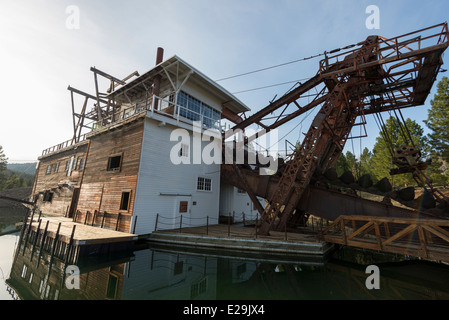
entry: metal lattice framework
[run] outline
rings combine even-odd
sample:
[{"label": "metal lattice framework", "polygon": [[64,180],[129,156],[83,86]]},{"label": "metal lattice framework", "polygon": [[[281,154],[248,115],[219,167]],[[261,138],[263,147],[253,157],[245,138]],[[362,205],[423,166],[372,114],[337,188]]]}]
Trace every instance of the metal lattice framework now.
[{"label": "metal lattice framework", "polygon": [[[349,51],[335,50],[336,55],[328,56],[320,61],[318,74],[246,119],[238,118],[233,130],[246,128],[253,124],[257,124],[262,127],[264,132],[268,132],[292,120],[316,107],[321,106],[313,122],[301,145],[292,154],[273,194],[264,210],[259,210],[262,216],[260,234],[268,234],[271,228],[283,229],[296,208],[304,192],[316,170],[324,171],[333,166],[341,153],[352,129],[356,125],[365,123],[365,115],[421,105],[425,102],[443,62],[442,56],[449,43],[448,24],[444,23],[389,39],[379,36],[371,36]],[[432,187],[417,166],[411,169],[420,185]],[[254,198],[254,190],[248,190],[249,197]],[[274,111],[280,111],[279,116],[271,116]],[[440,202],[445,200],[442,195],[436,197]],[[360,117],[361,121],[357,124],[356,119]]]}]

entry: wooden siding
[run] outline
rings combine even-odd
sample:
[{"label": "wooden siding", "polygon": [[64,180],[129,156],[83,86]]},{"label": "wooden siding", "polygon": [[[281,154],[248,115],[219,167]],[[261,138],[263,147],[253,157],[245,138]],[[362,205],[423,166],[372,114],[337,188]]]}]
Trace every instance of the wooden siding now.
[{"label": "wooden siding", "polygon": [[[74,188],[79,187],[82,180],[83,170],[79,169],[80,160],[85,159],[88,145],[89,144],[85,143],[75,148],[40,158],[36,175],[32,196],[37,198],[37,205],[39,209],[48,214],[61,215],[65,215],[70,207]],[[67,161],[71,161],[72,157],[77,160],[75,169],[70,171],[70,176],[65,169]],[[52,201],[44,201],[44,197],[46,192],[52,193]],[[58,172],[55,172],[55,165],[59,163]],[[51,171],[47,174],[47,169],[51,164]]]},{"label": "wooden siding", "polygon": [[[132,216],[134,209],[134,201],[139,167],[143,130],[143,122],[142,118],[138,118],[133,121],[111,130],[106,131],[90,137],[90,148],[86,163],[85,175],[83,181],[80,193],[78,209],[81,214],[76,221],[84,221],[84,216],[88,211],[92,215],[96,209],[99,212],[106,212],[110,214],[116,214],[120,213],[123,216]],[[120,170],[112,171],[107,170],[109,157],[118,154],[122,154],[122,161]],[[131,191],[129,207],[129,211],[120,211],[121,196],[123,191]],[[127,223],[121,223],[118,230],[128,232],[130,231],[131,224],[131,219],[123,219]],[[115,219],[107,219],[105,227],[115,228]]]}]

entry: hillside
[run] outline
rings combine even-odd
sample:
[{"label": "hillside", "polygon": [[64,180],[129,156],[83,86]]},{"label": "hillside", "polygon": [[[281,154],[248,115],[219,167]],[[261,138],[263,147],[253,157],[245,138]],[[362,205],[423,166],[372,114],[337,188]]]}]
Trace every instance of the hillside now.
[{"label": "hillside", "polygon": [[28,174],[33,176],[35,175],[37,163],[35,162],[31,163],[8,163],[7,165],[7,169],[13,171],[17,174],[18,173],[23,173]]}]

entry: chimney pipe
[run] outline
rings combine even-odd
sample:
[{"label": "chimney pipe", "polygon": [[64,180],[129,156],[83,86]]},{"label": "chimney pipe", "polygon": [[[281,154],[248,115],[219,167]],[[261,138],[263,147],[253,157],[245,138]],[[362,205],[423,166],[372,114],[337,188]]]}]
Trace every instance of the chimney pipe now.
[{"label": "chimney pipe", "polygon": [[156,65],[160,64],[163,61],[164,49],[160,47],[158,47],[157,50],[156,61]]},{"label": "chimney pipe", "polygon": [[[154,98],[154,96],[159,96],[160,92],[160,89],[161,75],[157,74],[153,79],[153,88],[152,92],[154,101],[154,107],[157,111],[159,103],[158,98]],[[157,50],[156,61],[156,65],[162,63],[163,59],[164,49],[158,46]]]}]

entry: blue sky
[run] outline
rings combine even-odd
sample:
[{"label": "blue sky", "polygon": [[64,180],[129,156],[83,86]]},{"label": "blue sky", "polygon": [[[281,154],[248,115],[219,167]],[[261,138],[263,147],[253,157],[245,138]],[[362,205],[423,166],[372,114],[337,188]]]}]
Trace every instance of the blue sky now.
[{"label": "blue sky", "polygon": [[[0,143],[11,162],[24,161],[35,161],[43,149],[69,139],[72,134],[71,106],[68,85],[92,93],[94,89],[93,76],[89,69],[93,65],[121,79],[134,71],[145,72],[154,65],[157,47],[164,47],[166,58],[176,54],[212,79],[217,79],[306,57],[362,41],[369,35],[378,34],[387,37],[399,35],[446,21],[449,15],[449,0],[411,1],[367,1],[345,0],[321,1],[216,0],[102,1],[63,1],[21,0],[23,1],[0,1],[0,93],[2,98],[0,121]],[[319,59],[314,59],[239,78],[219,82],[231,93],[309,77],[317,73]],[[292,84],[238,94],[238,98],[252,109],[252,113],[266,106],[275,95],[282,95]],[[364,24],[368,16],[364,11],[371,4],[380,8],[380,30],[368,30]],[[435,87],[425,105],[404,111],[403,115],[417,121],[423,126]],[[79,29],[69,30],[65,25],[69,15],[66,10],[70,4],[79,7]],[[371,148],[379,130],[370,116],[367,125],[369,137],[362,139],[362,146]],[[280,136],[292,129],[297,123],[293,122],[281,128]],[[293,142],[299,137],[297,129],[286,138]],[[359,140],[354,151],[359,149]],[[447,61],[444,68],[449,69]],[[440,74],[438,80],[445,74]]]}]

